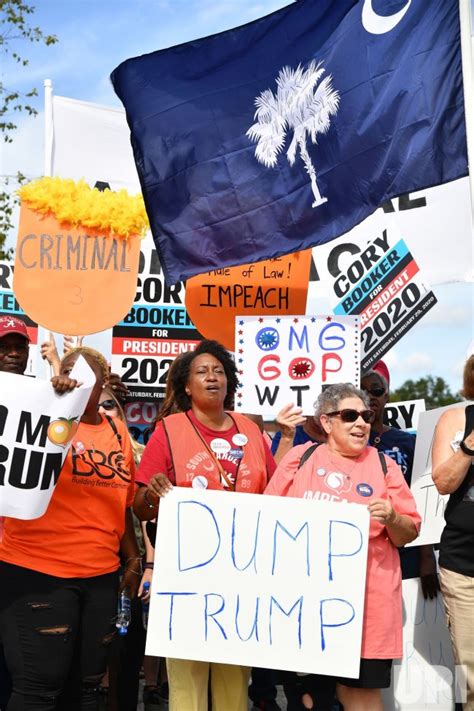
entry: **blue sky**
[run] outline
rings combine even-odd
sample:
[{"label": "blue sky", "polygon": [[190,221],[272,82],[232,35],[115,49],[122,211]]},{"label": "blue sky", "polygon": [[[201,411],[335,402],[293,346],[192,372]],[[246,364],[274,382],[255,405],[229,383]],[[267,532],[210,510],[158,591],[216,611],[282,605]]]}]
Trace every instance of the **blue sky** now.
[{"label": "blue sky", "polygon": [[[12,174],[19,170],[31,177],[40,176],[43,168],[42,86],[44,78],[52,79],[55,94],[107,105],[120,105],[109,82],[110,73],[123,59],[214,33],[253,20],[288,4],[288,0],[37,0],[34,20],[44,31],[58,35],[59,43],[49,49],[39,45],[24,47],[31,64],[25,69],[5,63],[2,67],[2,81],[8,86],[23,90],[36,86],[40,94],[37,104],[40,115],[35,119],[18,118],[19,129],[13,144],[4,148],[0,160],[0,174]],[[468,346],[474,339],[474,286],[470,284],[441,286],[434,289],[440,304],[423,319],[386,358],[391,366],[393,386],[397,386],[409,377],[417,378],[430,373],[443,376],[455,391],[459,388],[461,370]],[[382,13],[385,0],[374,0],[374,5]],[[474,0],[471,0],[471,10],[474,15]]]}]

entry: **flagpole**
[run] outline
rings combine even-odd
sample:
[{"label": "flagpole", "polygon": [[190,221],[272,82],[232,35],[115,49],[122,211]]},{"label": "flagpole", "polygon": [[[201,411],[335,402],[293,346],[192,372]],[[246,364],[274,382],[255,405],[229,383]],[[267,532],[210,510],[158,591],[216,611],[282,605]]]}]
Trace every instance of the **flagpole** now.
[{"label": "flagpole", "polygon": [[[52,177],[53,150],[54,131],[53,118],[53,85],[49,78],[44,81],[44,170],[44,176]],[[48,380],[54,376],[53,367],[45,360],[45,375]],[[54,340],[53,334],[49,332],[47,337],[49,341]],[[41,327],[39,326],[39,333]]]},{"label": "flagpole", "polygon": [[471,25],[471,13],[469,0],[459,0],[460,26],[463,80],[467,144],[471,200],[471,218],[474,225],[474,78],[472,48]]},{"label": "flagpole", "polygon": [[53,120],[53,87],[52,82],[49,78],[44,81],[44,112],[45,116],[44,129],[44,176],[52,176],[53,150],[54,131]]}]

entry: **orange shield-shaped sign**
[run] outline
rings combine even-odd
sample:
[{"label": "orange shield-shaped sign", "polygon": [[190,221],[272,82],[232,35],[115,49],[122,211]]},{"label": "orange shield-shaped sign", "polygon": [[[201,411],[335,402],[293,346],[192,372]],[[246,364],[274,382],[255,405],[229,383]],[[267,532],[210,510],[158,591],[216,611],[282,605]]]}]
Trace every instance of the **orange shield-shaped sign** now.
[{"label": "orange shield-shaped sign", "polygon": [[19,234],[17,243],[13,287],[14,293],[22,308],[29,317],[47,329],[58,333],[89,334],[110,328],[124,317],[131,307],[135,296],[140,252],[140,239],[135,235],[127,238],[80,225],[73,227],[60,223],[52,213],[43,215],[23,204],[21,208]]},{"label": "orange shield-shaped sign", "polygon": [[310,264],[311,266],[311,249],[300,252],[256,263],[214,270],[189,279],[186,284],[186,307],[189,315],[198,331],[205,337],[218,340],[230,350],[235,350],[234,346],[235,316],[265,315],[304,314],[306,309]]}]

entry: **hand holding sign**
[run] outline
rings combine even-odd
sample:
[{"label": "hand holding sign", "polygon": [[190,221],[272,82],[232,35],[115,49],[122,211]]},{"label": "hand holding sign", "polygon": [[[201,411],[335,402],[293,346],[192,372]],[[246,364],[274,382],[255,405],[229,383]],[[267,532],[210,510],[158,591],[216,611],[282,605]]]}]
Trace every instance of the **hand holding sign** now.
[{"label": "hand holding sign", "polygon": [[44,341],[41,345],[40,350],[42,359],[48,362],[51,367],[52,371],[54,375],[58,375],[60,370],[60,358],[58,353],[54,336],[52,332],[48,332],[48,340]]},{"label": "hand holding sign", "polygon": [[292,403],[289,404],[284,406],[277,414],[276,421],[281,432],[282,437],[287,438],[293,438],[295,433],[296,427],[305,423],[306,417],[302,416],[302,407],[297,407]]},{"label": "hand holding sign", "polygon": [[83,342],[83,336],[78,336],[64,335],[63,344],[63,350],[64,354],[68,353],[71,350],[76,347],[80,347]]},{"label": "hand holding sign", "polygon": [[368,506],[369,513],[374,520],[384,525],[389,525],[393,522],[396,515],[395,511],[389,499],[378,499],[376,498],[371,500],[370,504]]},{"label": "hand holding sign", "polygon": [[170,481],[168,477],[164,474],[158,474],[152,477],[148,485],[147,492],[151,493],[155,497],[161,498],[165,496],[174,488]]}]

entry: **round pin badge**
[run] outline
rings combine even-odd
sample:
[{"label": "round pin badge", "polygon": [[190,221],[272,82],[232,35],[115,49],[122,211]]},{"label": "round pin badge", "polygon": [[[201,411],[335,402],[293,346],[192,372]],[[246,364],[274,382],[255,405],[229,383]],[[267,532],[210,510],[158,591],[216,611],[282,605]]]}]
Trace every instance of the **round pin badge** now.
[{"label": "round pin badge", "polygon": [[323,468],[318,468],[316,473],[317,473],[318,476],[324,476],[326,472],[327,471]]},{"label": "round pin badge", "polygon": [[246,445],[248,441],[248,438],[245,434],[241,433],[236,433],[232,438],[232,442],[238,447],[242,447]]},{"label": "round pin badge", "polygon": [[243,455],[243,450],[239,448],[234,448],[230,450],[229,455],[236,459],[242,459]]},{"label": "round pin badge", "polygon": [[201,489],[207,489],[208,487],[208,482],[207,478],[201,475],[197,475],[199,476],[194,477],[192,481],[192,488]]},{"label": "round pin badge", "polygon": [[231,448],[231,444],[226,440],[222,438],[215,438],[210,442],[210,447],[213,452],[218,455],[228,453]]},{"label": "round pin badge", "polygon": [[84,444],[80,441],[77,441],[74,446],[74,448],[78,454],[80,454],[84,453],[86,449]]},{"label": "round pin badge", "polygon": [[364,497],[370,497],[373,493],[373,489],[369,484],[365,483],[361,483],[356,486],[356,490],[358,494]]}]

